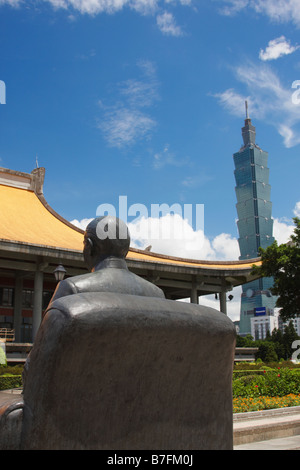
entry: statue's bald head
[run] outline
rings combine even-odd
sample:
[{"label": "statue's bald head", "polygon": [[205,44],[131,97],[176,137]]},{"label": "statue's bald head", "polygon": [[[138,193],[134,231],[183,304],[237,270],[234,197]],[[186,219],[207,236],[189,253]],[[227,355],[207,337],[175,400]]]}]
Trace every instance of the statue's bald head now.
[{"label": "statue's bald head", "polygon": [[116,217],[110,216],[104,216],[93,219],[86,228],[84,236],[84,249],[83,251],[85,260],[91,270],[102,260],[110,256],[121,258],[125,258],[128,252],[130,244],[130,237],[127,225],[122,221]]}]

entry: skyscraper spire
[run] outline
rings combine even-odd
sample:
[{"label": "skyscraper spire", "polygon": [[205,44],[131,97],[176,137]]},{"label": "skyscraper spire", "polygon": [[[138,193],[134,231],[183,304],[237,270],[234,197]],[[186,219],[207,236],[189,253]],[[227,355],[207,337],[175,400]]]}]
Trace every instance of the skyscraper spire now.
[{"label": "skyscraper spire", "polygon": [[248,110],[248,102],[246,99],[245,104],[246,116],[246,120],[249,119]]},{"label": "skyscraper spire", "polygon": [[245,121],[245,125],[242,129],[242,135],[244,143],[244,147],[250,146],[253,145],[255,146],[256,132],[256,128],[252,125],[251,120],[249,117],[248,108],[248,102],[246,99],[245,103],[246,117]]}]

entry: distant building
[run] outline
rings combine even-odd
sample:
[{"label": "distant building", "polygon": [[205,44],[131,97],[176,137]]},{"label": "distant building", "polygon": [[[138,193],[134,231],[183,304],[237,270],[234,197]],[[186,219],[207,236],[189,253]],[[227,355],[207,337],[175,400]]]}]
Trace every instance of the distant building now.
[{"label": "distant building", "polygon": [[265,309],[264,307],[258,310],[254,317],[251,318],[251,335],[254,340],[262,340],[266,338],[268,331],[271,335],[274,328],[279,329],[283,333],[286,326],[288,326],[291,321],[298,336],[300,336],[300,316],[283,322],[279,314],[279,309],[275,307],[274,311],[270,309]]},{"label": "distant building", "polygon": [[278,329],[278,316],[273,315],[273,311],[269,311],[266,308],[266,314],[255,316],[250,319],[251,325],[251,335],[254,340],[262,340],[266,338],[268,332],[271,334],[274,329]]},{"label": "distant building", "polygon": [[278,319],[278,327],[283,333],[284,331],[285,326],[289,325],[289,324],[291,321],[293,325],[296,332],[299,337],[300,335],[300,318],[298,317],[291,319],[285,322],[282,321],[280,317]]},{"label": "distant building", "polygon": [[[269,168],[267,167],[268,153],[262,150],[255,142],[256,130],[248,116],[247,101],[245,125],[242,129],[243,145],[238,152],[233,155],[235,167],[236,193],[237,200],[238,228],[239,236],[240,260],[249,260],[259,256],[259,247],[265,248],[274,242],[273,234],[272,205],[270,199]],[[242,285],[240,324],[240,335],[245,335],[251,333],[251,318],[255,316],[255,309],[263,307],[274,310],[276,298],[271,295],[270,288],[273,282],[272,278],[262,278]]]}]

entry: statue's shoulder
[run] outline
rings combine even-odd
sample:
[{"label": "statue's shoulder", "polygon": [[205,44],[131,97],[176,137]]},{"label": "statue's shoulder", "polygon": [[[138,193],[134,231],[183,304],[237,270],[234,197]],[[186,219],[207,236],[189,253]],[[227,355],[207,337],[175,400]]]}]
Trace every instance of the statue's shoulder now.
[{"label": "statue's shoulder", "polygon": [[159,287],[145,279],[144,279],[137,275],[129,271],[129,275],[133,281],[134,290],[134,294],[139,295],[153,297],[165,298],[165,296],[163,292]]}]

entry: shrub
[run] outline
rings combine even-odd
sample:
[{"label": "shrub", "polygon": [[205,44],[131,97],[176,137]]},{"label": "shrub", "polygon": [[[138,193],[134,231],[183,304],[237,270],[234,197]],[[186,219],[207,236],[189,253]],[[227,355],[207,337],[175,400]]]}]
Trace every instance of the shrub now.
[{"label": "shrub", "polygon": [[10,389],[17,388],[22,386],[22,376],[20,375],[14,375],[6,374],[8,375],[4,375],[0,376],[0,390],[5,390]]},{"label": "shrub", "polygon": [[261,395],[265,394],[265,377],[261,375],[250,375],[244,376],[233,380],[232,388],[233,392],[233,397],[257,397]]},{"label": "shrub", "polygon": [[9,374],[14,375],[22,375],[23,367],[25,366],[21,365],[16,365],[14,366],[0,366],[0,376]]},{"label": "shrub", "polygon": [[233,380],[232,389],[233,387],[233,397],[257,397],[262,395],[272,397],[276,396],[281,397],[291,394],[300,394],[300,371],[294,369],[282,368],[273,369],[269,368],[265,368],[262,375],[255,374],[240,377]]}]

